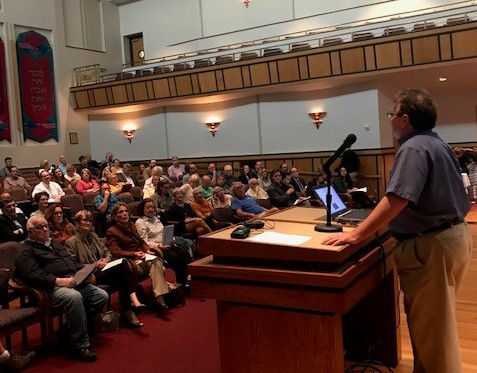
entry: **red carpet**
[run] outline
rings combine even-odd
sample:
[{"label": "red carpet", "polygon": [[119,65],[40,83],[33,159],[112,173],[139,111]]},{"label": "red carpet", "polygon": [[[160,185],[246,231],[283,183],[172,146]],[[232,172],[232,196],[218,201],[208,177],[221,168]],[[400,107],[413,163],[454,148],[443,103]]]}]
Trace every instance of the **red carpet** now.
[{"label": "red carpet", "polygon": [[[220,372],[220,364],[215,301],[211,300],[202,301],[197,298],[187,298],[185,307],[171,310],[168,315],[169,321],[159,319],[153,312],[145,311],[138,317],[146,325],[138,330],[132,330],[121,328],[118,332],[100,334],[92,339],[92,350],[98,354],[98,361],[94,363],[82,363],[71,359],[66,355],[59,355],[41,356],[35,359],[29,368],[24,371],[30,373],[72,373],[90,371],[106,372],[114,370],[118,372],[153,372],[183,373],[191,371],[209,373]],[[36,326],[29,330],[29,343],[31,349],[39,344],[39,330]],[[20,343],[20,332],[14,336],[14,350],[18,350]]]}]

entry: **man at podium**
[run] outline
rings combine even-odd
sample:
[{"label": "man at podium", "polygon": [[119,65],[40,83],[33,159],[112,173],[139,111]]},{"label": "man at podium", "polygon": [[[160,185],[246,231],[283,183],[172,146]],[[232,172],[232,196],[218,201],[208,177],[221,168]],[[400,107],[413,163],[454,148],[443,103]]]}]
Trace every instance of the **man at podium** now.
[{"label": "man at podium", "polygon": [[462,184],[458,160],[450,148],[433,130],[437,117],[436,107],[429,93],[420,89],[409,89],[399,92],[396,96],[391,110],[387,115],[395,138],[399,145],[385,195],[368,218],[352,231],[330,235],[323,243],[332,245],[355,244],[367,239],[387,224],[397,241],[395,255],[414,354],[414,373],[461,373],[461,362],[455,317],[455,295],[471,259],[472,238],[464,219],[471,206]]}]

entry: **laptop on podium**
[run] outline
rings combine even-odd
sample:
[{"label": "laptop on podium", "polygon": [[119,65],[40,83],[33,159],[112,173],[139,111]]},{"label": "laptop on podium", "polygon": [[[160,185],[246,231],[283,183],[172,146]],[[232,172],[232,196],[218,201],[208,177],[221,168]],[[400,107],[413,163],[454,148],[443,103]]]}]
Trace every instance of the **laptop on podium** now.
[{"label": "laptop on podium", "polygon": [[[336,191],[332,185],[330,188],[332,198],[331,205],[331,216],[334,221],[356,223],[360,222],[364,220],[369,216],[372,211],[371,209],[348,209],[339,195]],[[320,200],[322,204],[326,207],[327,186],[322,186],[314,189],[315,194]],[[321,217],[316,220],[323,220],[323,217]],[[326,220],[326,215],[324,217]]]}]

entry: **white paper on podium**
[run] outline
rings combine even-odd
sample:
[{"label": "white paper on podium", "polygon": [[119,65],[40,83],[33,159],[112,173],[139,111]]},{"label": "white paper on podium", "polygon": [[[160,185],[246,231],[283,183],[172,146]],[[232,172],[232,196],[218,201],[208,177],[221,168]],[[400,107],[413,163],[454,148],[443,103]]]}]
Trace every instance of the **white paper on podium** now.
[{"label": "white paper on podium", "polygon": [[312,236],[295,235],[291,234],[287,234],[272,232],[265,232],[248,239],[248,240],[256,242],[289,245],[300,245],[312,239]]},{"label": "white paper on podium", "polygon": [[103,267],[102,271],[104,271],[108,270],[108,269],[118,265],[122,263],[123,259],[124,258],[120,258],[120,259],[115,260],[108,263]]}]

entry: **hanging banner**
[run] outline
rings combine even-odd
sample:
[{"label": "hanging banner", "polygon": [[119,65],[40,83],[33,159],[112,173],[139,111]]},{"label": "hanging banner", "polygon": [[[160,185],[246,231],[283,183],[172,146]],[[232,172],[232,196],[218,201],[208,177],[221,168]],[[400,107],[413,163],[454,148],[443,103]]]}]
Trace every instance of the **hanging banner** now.
[{"label": "hanging banner", "polygon": [[4,42],[0,37],[0,142],[4,140],[11,142],[11,138],[9,118],[9,113],[8,96],[6,74],[6,61]]},{"label": "hanging banner", "polygon": [[30,31],[19,34],[16,44],[17,48],[18,63],[21,97],[23,128],[24,140],[29,139],[38,142],[43,142],[52,138],[58,141],[57,117],[56,109],[54,75],[53,54],[48,39],[35,31]]}]

